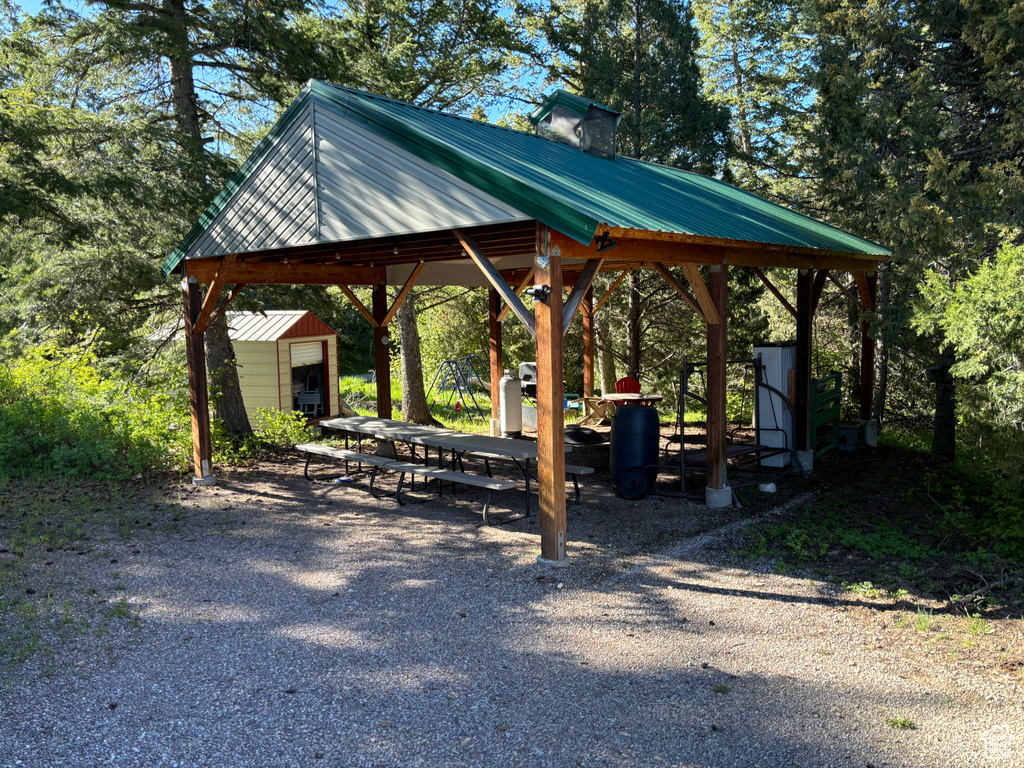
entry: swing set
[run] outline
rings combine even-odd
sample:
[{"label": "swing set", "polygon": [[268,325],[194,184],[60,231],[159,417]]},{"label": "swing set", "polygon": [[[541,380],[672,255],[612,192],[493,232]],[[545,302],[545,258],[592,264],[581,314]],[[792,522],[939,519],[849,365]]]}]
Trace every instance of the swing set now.
[{"label": "swing set", "polygon": [[479,376],[477,369],[486,370],[486,367],[477,355],[473,354],[466,357],[443,361],[438,367],[427,394],[428,401],[435,388],[439,398],[431,401],[430,410],[432,414],[436,403],[447,393],[447,399],[444,403],[444,408],[450,408],[454,399],[456,403],[455,411],[465,410],[473,419],[477,417],[469,412],[470,402],[481,419],[486,419],[472,391],[472,385],[475,384],[490,392],[490,384]]}]

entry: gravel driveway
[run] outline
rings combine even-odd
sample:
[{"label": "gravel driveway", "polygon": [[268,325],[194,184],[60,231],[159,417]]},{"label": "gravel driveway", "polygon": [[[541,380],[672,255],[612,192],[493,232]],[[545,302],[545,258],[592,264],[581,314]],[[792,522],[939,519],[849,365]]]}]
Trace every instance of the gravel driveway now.
[{"label": "gravel driveway", "polygon": [[[731,552],[749,511],[711,511],[669,498],[626,503],[596,480],[569,516],[571,567],[550,571],[535,563],[540,544],[535,521],[481,527],[477,500],[462,497],[397,508],[390,499],[373,500],[358,487],[304,482],[299,464],[287,462],[223,476],[219,488],[164,487],[164,503],[128,541],[113,532],[84,555],[61,551],[35,576],[57,601],[92,588],[113,607],[122,593],[131,609],[18,668],[0,694],[0,763],[4,766],[759,766],[992,766],[1024,766],[1024,708],[1013,680],[952,672],[930,657],[887,641],[879,613],[812,580],[737,567]],[[520,511],[522,495],[495,496],[496,511]],[[892,717],[914,722],[914,730],[892,727]]]}]

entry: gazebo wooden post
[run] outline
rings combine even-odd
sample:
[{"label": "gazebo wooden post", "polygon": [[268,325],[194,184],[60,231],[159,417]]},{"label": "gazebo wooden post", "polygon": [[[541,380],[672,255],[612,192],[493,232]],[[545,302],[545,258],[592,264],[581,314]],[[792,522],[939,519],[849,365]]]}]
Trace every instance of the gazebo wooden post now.
[{"label": "gazebo wooden post", "polygon": [[595,361],[593,303],[593,289],[589,288],[583,298],[581,306],[583,329],[583,397],[594,397]]},{"label": "gazebo wooden post", "polygon": [[810,471],[813,466],[813,446],[810,433],[811,349],[813,321],[812,290],[813,274],[811,269],[799,269],[797,278],[796,361],[794,391],[794,446],[804,471]]},{"label": "gazebo wooden post", "polygon": [[373,328],[373,340],[377,397],[377,414],[379,418],[391,419],[392,415],[390,365],[390,353],[388,327],[382,323],[388,314],[388,306],[387,285],[383,281],[373,288],[372,297],[372,313],[378,325]]},{"label": "gazebo wooden post", "polygon": [[712,508],[719,508],[732,505],[732,492],[727,482],[726,465],[726,421],[728,278],[728,267],[724,264],[708,266],[708,291],[719,316],[719,323],[707,323],[707,411],[706,416],[707,446],[707,473],[706,504]]},{"label": "gazebo wooden post", "polygon": [[502,331],[499,315],[501,310],[501,297],[493,287],[489,291],[488,310],[489,344],[491,415],[491,419],[499,419],[500,413],[500,380],[503,375],[503,364]]},{"label": "gazebo wooden post", "polygon": [[[876,342],[869,334],[870,321],[862,319],[861,328],[861,369],[860,392],[860,419],[869,421],[872,417]],[[875,307],[877,286],[877,273],[866,275],[866,292],[864,304],[864,309],[868,311],[874,311]]]},{"label": "gazebo wooden post", "polygon": [[205,354],[204,333],[195,331],[194,326],[201,313],[203,300],[196,277],[189,277],[182,280],[184,310],[186,351],[193,446],[194,473],[193,484],[204,486],[216,485],[217,481],[211,470],[212,448]]},{"label": "gazebo wooden post", "polygon": [[566,531],[563,389],[563,316],[561,256],[559,251],[550,247],[547,227],[537,222],[534,287],[548,286],[550,293],[545,300],[535,300],[537,385],[538,476],[539,518],[541,533],[541,553],[537,562],[555,566],[568,564],[565,539]]}]

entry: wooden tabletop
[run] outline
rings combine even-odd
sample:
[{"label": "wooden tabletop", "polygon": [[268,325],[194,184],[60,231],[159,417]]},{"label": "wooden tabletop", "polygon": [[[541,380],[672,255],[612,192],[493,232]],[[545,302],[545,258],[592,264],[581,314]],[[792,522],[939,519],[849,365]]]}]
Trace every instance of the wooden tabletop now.
[{"label": "wooden tabletop", "polygon": [[[364,416],[337,418],[321,421],[321,426],[332,429],[349,431],[371,436],[378,439],[395,440],[419,445],[463,452],[487,453],[519,459],[537,459],[537,443],[533,441],[456,432],[445,429],[388,419]],[[571,446],[566,445],[566,452],[571,451]]]},{"label": "wooden tabletop", "polygon": [[611,402],[615,404],[626,404],[635,403],[648,404],[662,401],[665,397],[654,394],[632,393],[610,393],[601,397],[601,401]]}]

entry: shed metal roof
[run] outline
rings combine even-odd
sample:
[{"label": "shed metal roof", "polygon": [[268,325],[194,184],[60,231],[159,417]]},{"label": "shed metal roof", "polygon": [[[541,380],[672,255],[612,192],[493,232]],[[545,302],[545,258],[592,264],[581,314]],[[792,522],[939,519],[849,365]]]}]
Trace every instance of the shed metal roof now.
[{"label": "shed metal roof", "polygon": [[[381,170],[368,163],[361,178],[340,163],[333,164],[347,185],[358,185],[338,207],[337,215],[369,230],[376,211],[357,205],[360,192],[386,188],[385,198],[429,171],[463,181],[462,189],[489,196],[511,213],[537,220],[584,244],[591,241],[601,225],[734,241],[809,248],[884,258],[890,250],[709,177],[624,157],[603,158],[542,137],[312,80],[304,89],[162,267],[168,275],[215,222],[264,161],[275,162],[275,149],[312,101],[319,112],[330,112],[332,124],[347,127],[356,143],[345,145],[318,141],[317,150],[325,163],[345,146],[368,159],[410,155],[424,162],[408,166],[408,176],[383,184]],[[255,252],[243,230],[236,252]],[[320,242],[330,242],[337,232],[321,231]],[[404,198],[397,207],[418,206],[418,200]]]},{"label": "shed metal roof", "polygon": [[275,341],[285,336],[289,330],[307,316],[314,317],[306,310],[269,310],[264,313],[254,312],[228,312],[229,338],[233,341]]}]

